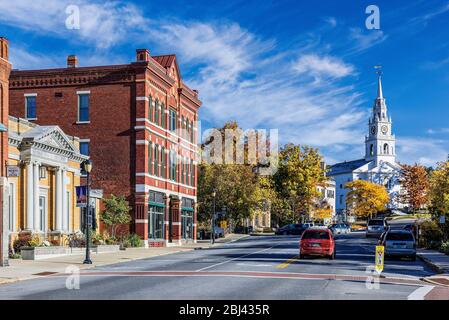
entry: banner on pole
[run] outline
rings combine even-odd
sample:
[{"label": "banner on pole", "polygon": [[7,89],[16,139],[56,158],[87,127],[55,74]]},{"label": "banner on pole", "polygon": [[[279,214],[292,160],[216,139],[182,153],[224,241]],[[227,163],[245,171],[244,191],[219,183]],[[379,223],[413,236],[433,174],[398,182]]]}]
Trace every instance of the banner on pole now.
[{"label": "banner on pole", "polygon": [[380,274],[383,271],[384,267],[384,246],[376,246],[375,261],[375,267],[376,271]]},{"label": "banner on pole", "polygon": [[76,206],[79,207],[86,207],[87,199],[87,187],[85,186],[76,186]]}]

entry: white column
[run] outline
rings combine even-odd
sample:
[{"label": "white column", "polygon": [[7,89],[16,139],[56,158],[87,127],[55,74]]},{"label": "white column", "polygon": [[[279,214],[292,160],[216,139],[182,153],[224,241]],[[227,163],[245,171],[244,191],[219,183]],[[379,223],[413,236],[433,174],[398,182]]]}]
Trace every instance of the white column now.
[{"label": "white column", "polygon": [[29,162],[30,163],[26,163],[26,169],[27,173],[26,186],[27,195],[26,199],[27,203],[26,220],[26,229],[29,230],[33,230],[34,226],[34,214],[33,210],[34,206],[33,193],[33,164]]},{"label": "white column", "polygon": [[67,205],[66,185],[66,170],[62,169],[61,179],[62,187],[62,213],[63,229],[64,231],[68,231],[69,227],[68,229],[69,224],[68,223],[67,207],[68,203]]},{"label": "white column", "polygon": [[60,168],[56,168],[56,190],[55,194],[56,210],[55,214],[56,224],[56,230],[58,231],[62,231],[63,224],[62,215],[62,201],[61,203],[62,197],[62,185],[61,174],[61,170]]},{"label": "white column", "polygon": [[39,200],[39,194],[40,196],[39,187],[39,163],[34,163],[33,168],[33,192],[34,214],[34,230],[39,231],[41,230],[41,226],[40,227],[41,221],[40,213]]}]

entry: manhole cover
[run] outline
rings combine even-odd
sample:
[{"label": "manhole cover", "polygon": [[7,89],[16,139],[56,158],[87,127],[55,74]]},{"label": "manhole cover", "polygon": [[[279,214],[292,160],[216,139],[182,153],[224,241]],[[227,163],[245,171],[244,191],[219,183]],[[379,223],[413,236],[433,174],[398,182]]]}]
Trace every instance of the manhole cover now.
[{"label": "manhole cover", "polygon": [[32,275],[42,276],[46,276],[54,274],[57,274],[57,272],[42,272],[38,273]]}]

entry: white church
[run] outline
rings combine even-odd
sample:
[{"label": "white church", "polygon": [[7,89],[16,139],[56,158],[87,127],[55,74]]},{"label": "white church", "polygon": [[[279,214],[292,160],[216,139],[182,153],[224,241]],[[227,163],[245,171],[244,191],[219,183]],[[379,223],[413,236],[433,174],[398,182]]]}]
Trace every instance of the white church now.
[{"label": "white church", "polygon": [[372,111],[372,115],[369,119],[368,126],[368,134],[365,138],[365,157],[362,159],[338,163],[330,167],[327,175],[335,181],[336,195],[336,213],[340,220],[346,220],[347,215],[346,200],[346,194],[350,191],[345,188],[345,184],[351,181],[358,180],[364,180],[383,185],[386,187],[390,196],[390,201],[388,208],[394,210],[403,208],[403,206],[398,200],[398,196],[401,191],[401,187],[399,181],[399,176],[401,167],[396,161],[395,135],[392,132],[392,122],[391,118],[388,114],[387,108],[383,94],[381,74],[379,72],[377,97],[374,101],[374,105]]}]

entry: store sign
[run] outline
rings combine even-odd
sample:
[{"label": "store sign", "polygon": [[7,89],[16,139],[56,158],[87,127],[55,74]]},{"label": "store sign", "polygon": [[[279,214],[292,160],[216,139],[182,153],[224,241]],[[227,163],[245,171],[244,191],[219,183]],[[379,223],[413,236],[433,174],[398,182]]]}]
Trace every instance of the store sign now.
[{"label": "store sign", "polygon": [[7,177],[19,177],[20,173],[20,167],[18,166],[7,166]]}]

